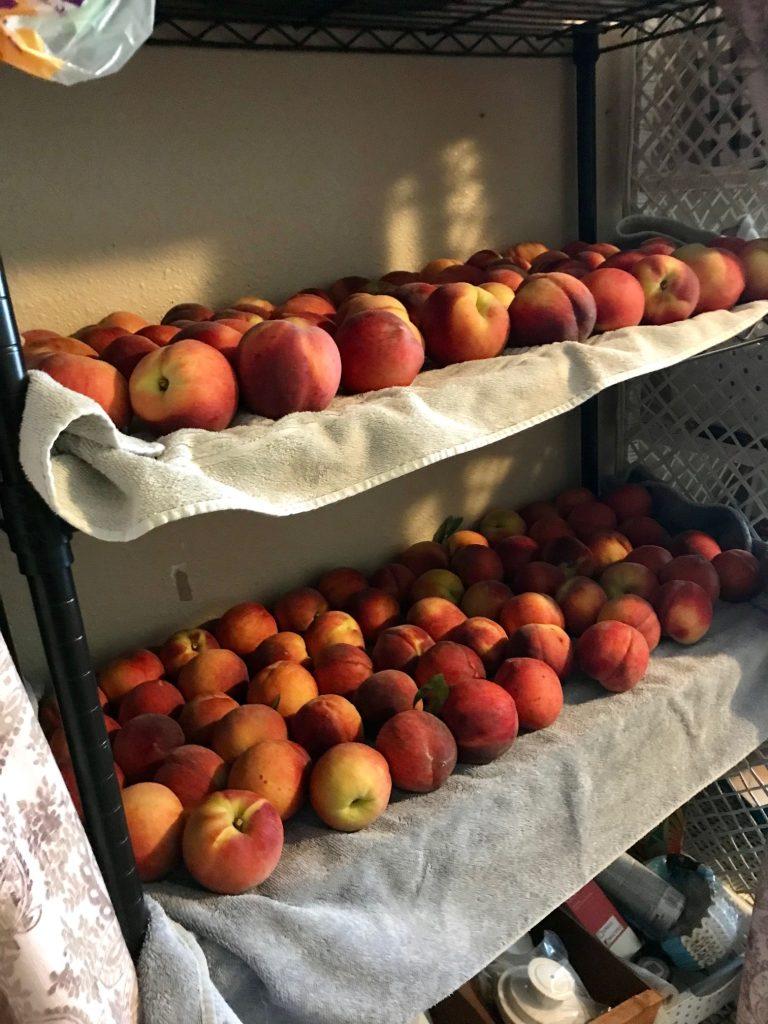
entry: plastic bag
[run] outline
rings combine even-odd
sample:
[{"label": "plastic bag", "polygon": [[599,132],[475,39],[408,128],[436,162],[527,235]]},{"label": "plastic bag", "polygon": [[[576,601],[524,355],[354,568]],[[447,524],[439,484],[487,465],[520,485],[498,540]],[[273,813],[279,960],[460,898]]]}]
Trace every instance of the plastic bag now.
[{"label": "plastic bag", "polygon": [[154,0],[0,0],[0,60],[32,75],[67,85],[98,78],[118,71],[146,40],[152,32],[154,20]]}]

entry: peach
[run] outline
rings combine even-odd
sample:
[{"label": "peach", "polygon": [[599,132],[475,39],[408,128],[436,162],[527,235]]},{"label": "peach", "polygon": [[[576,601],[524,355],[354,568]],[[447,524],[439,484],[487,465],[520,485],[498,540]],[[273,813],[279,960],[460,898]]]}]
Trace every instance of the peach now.
[{"label": "peach", "polygon": [[442,272],[449,267],[460,265],[460,261],[450,258],[440,258],[429,261],[419,272],[419,279],[429,283],[434,283]]},{"label": "peach", "polygon": [[573,664],[573,650],[571,640],[562,628],[556,625],[532,623],[522,626],[511,636],[506,652],[508,657],[531,657],[546,662],[556,673],[561,680],[565,680],[571,672]]},{"label": "peach", "polygon": [[569,274],[553,273],[534,273],[522,283],[509,310],[510,332],[510,346],[525,347],[567,341],[585,341],[591,334],[595,323],[596,313],[595,301],[589,289],[579,280]]},{"label": "peach", "polygon": [[401,619],[399,602],[391,595],[373,588],[366,588],[355,593],[347,603],[348,612],[357,623],[365,641],[373,643],[381,632],[399,623]]},{"label": "peach", "polygon": [[474,285],[481,286],[485,277],[484,271],[476,266],[461,263],[446,268],[440,272],[436,280],[437,285],[452,283],[463,282]]},{"label": "peach", "polygon": [[548,542],[543,546],[541,560],[557,567],[567,576],[590,576],[594,574],[595,568],[594,558],[589,548],[584,543],[573,536],[562,536]]},{"label": "peach", "polygon": [[717,248],[726,250],[738,254],[744,251],[745,247],[749,244],[748,240],[735,236],[722,235],[712,238],[708,244]]},{"label": "peach", "polygon": [[338,306],[344,302],[351,295],[364,292],[370,283],[370,279],[360,276],[351,275],[339,279],[331,284],[328,290],[332,301]]},{"label": "peach", "polygon": [[28,329],[20,333],[22,348],[29,342],[35,343],[52,339],[57,339],[62,337],[60,333],[49,329]]},{"label": "peach", "polygon": [[326,316],[335,314],[337,308],[330,299],[314,292],[306,291],[294,294],[273,311],[271,315],[277,312],[300,314],[306,312],[314,313]]},{"label": "peach", "polygon": [[437,286],[427,282],[417,281],[405,284],[392,290],[391,294],[403,305],[411,322],[420,329],[424,305]]},{"label": "peach", "polygon": [[566,579],[565,573],[561,568],[542,561],[532,561],[519,570],[513,579],[512,588],[517,595],[530,592],[534,592],[543,595],[553,596]]},{"label": "peach", "polygon": [[[554,268],[558,273],[570,275],[578,279],[583,279],[589,274],[591,268],[586,265],[584,261],[578,258],[574,258],[563,262],[558,262]],[[604,262],[602,258],[596,254],[590,254],[599,264]]]},{"label": "peach", "polygon": [[66,735],[63,725],[54,729],[48,739],[50,751],[57,763],[61,763],[71,758]]},{"label": "peach", "polygon": [[116,368],[127,380],[135,368],[145,355],[157,350],[158,346],[148,338],[135,334],[129,334],[118,337],[107,346],[101,354],[101,359]]},{"label": "peach", "polygon": [[[586,249],[575,256],[574,261],[582,266],[587,272],[594,271],[602,266],[606,257],[593,249]],[[565,265],[564,263],[558,269],[562,271]]]},{"label": "peach", "polygon": [[143,682],[128,692],[120,703],[119,714],[119,721],[121,726],[141,714],[152,713],[171,716],[184,705],[184,698],[181,692],[172,684],[162,679]]},{"label": "peach", "polygon": [[[353,696],[362,682],[371,675],[373,668],[371,660],[362,648],[348,644],[340,643],[323,648],[316,657],[313,670],[319,694],[333,693],[348,697]],[[388,633],[407,627],[394,627],[393,630],[386,630],[380,636],[374,649],[374,653],[384,643],[383,639]]]},{"label": "peach", "polygon": [[496,281],[485,281],[478,286],[494,296],[504,307],[508,309],[515,297],[515,293],[513,289],[502,282]]},{"label": "peach", "polygon": [[184,698],[188,700],[205,693],[224,693],[234,697],[244,683],[248,682],[248,671],[245,664],[240,657],[230,650],[218,648],[204,651],[181,667],[177,681]]},{"label": "peach", "polygon": [[[254,317],[253,320],[249,320],[228,318],[216,318],[214,324],[225,326],[237,332],[240,337],[252,326],[261,321],[258,317]],[[185,327],[178,330],[185,330],[189,329]],[[188,325],[188,327],[192,327],[195,325]]]},{"label": "peach", "polygon": [[697,554],[711,561],[717,555],[721,553],[721,548],[717,541],[707,533],[696,530],[688,530],[676,536],[669,548],[673,556],[692,554]]},{"label": "peach", "polygon": [[629,483],[614,489],[603,498],[603,503],[609,506],[614,511],[617,522],[635,517],[645,517],[651,515],[653,502],[652,496],[648,490],[641,485]]},{"label": "peach", "polygon": [[277,627],[282,632],[294,632],[302,634],[310,627],[315,618],[328,610],[328,603],[326,599],[318,590],[308,587],[302,587],[294,590],[286,594],[277,601],[274,607],[273,612]]},{"label": "peach", "polygon": [[577,505],[596,500],[592,491],[584,487],[573,487],[562,492],[556,497],[555,505],[558,515],[564,519],[566,519]]},{"label": "peach", "polygon": [[597,242],[593,243],[589,243],[583,252],[594,252],[602,255],[605,257],[611,256],[619,253],[620,251],[619,247],[611,243],[603,242]]},{"label": "peach", "polygon": [[459,760],[465,763],[486,764],[496,759],[510,748],[518,733],[518,717],[514,702],[508,693],[498,684],[485,680],[473,680],[458,683],[452,687],[440,715],[456,740]]},{"label": "peach", "polygon": [[530,536],[538,545],[543,546],[549,542],[561,538],[574,536],[574,531],[565,520],[558,516],[549,516],[538,519],[531,524],[528,531]]},{"label": "peach", "polygon": [[305,640],[308,652],[313,661],[317,664],[320,653],[326,648],[339,644],[344,644],[364,648],[365,644],[361,629],[353,617],[341,611],[335,610],[324,613],[317,617],[305,635]]},{"label": "peach", "polygon": [[614,563],[606,568],[601,575],[599,581],[602,588],[610,599],[618,598],[625,594],[634,594],[650,602],[652,601],[658,589],[659,581],[656,574],[651,570],[642,564],[623,561]]},{"label": "peach", "polygon": [[306,750],[313,759],[320,756],[331,747],[340,743],[362,740],[363,736],[362,720],[359,711],[348,699],[336,694],[325,694],[317,697],[304,704],[291,720],[290,730],[291,738]]},{"label": "peach", "polygon": [[379,284],[383,283],[395,287],[399,287],[406,284],[415,283],[418,281],[418,274],[412,271],[394,270],[383,274],[379,280]]},{"label": "peach", "polygon": [[551,667],[545,663],[531,658],[510,658],[503,662],[495,677],[495,682],[503,688],[513,699],[517,713],[520,727],[530,731],[535,731],[552,725],[559,715],[563,706],[563,694],[562,685],[558,677]]},{"label": "peach", "polygon": [[228,711],[224,716],[216,722],[210,736],[211,747],[223,761],[230,763],[251,747],[265,740],[287,740],[288,734],[285,720],[278,712],[264,704],[247,704]]},{"label": "peach", "polygon": [[110,702],[118,703],[128,692],[142,683],[162,678],[164,671],[164,666],[160,659],[149,650],[142,649],[122,656],[108,663],[98,674],[98,685]]},{"label": "peach", "polygon": [[154,881],[163,877],[176,866],[180,858],[182,837],[184,826],[184,809],[179,799],[171,789],[156,782],[142,782],[128,787],[121,793],[126,822],[139,878],[144,882]]},{"label": "peach", "polygon": [[555,517],[559,515],[557,508],[552,502],[544,501],[537,501],[525,506],[520,510],[520,514],[524,520],[528,529],[536,522],[541,519]]},{"label": "peach", "polygon": [[698,584],[706,592],[713,605],[719,596],[720,590],[720,580],[716,570],[708,559],[698,554],[688,554],[675,557],[661,569],[658,575],[659,582],[663,584],[676,580],[688,580]]},{"label": "peach", "polygon": [[488,618],[480,616],[473,616],[454,628],[448,635],[451,641],[465,646],[473,651],[481,660],[488,676],[492,676],[503,659],[508,636],[503,627],[496,622]]},{"label": "peach", "polygon": [[387,807],[391,793],[392,782],[386,759],[377,751],[360,742],[341,743],[327,750],[314,766],[310,781],[310,801],[317,815],[330,827],[345,832],[357,831],[372,823]]},{"label": "peach", "polygon": [[628,538],[634,547],[652,546],[666,548],[671,542],[671,537],[664,527],[656,520],[648,516],[638,516],[622,520],[619,525],[619,531]]},{"label": "peach", "polygon": [[645,566],[657,575],[663,567],[671,561],[673,556],[665,546],[655,545],[642,545],[632,549],[626,556],[625,561],[629,563],[637,563]]},{"label": "peach", "polygon": [[501,560],[505,579],[513,579],[517,572],[524,566],[537,559],[539,554],[539,545],[531,538],[526,535],[504,538],[493,546]]},{"label": "peach", "polygon": [[147,326],[136,332],[138,336],[142,336],[147,338],[159,347],[163,347],[171,342],[177,335],[182,328],[172,325],[161,325],[160,324]]},{"label": "peach", "polygon": [[695,273],[687,264],[669,255],[649,255],[632,267],[631,272],[639,281],[645,294],[645,306],[643,322],[652,325],[660,325],[683,320],[692,315],[699,301],[700,287]]},{"label": "peach", "polygon": [[[229,325],[234,321],[238,321],[245,324],[247,328],[258,325],[264,321],[264,317],[260,314],[250,311],[233,308],[224,308],[216,311],[210,319],[219,322],[225,322]],[[181,321],[175,323],[183,328],[191,325]],[[308,317],[316,315],[311,313],[304,313],[303,315]]]},{"label": "peach", "polygon": [[617,518],[615,513],[609,505],[598,501],[591,501],[579,504],[573,509],[568,518],[568,524],[579,539],[588,542],[592,535],[600,531],[606,531],[615,529],[617,525]]},{"label": "peach", "polygon": [[318,689],[315,680],[308,670],[292,661],[279,661],[264,667],[250,682],[247,693],[247,703],[266,704],[278,711],[285,718],[290,718],[306,703],[318,695]]},{"label": "peach", "polygon": [[161,673],[174,677],[184,665],[196,658],[200,653],[220,647],[217,639],[209,632],[201,627],[177,632],[165,641],[158,652],[161,663]]},{"label": "peach", "polygon": [[[44,734],[47,738],[58,728],[62,727],[62,721],[59,706],[57,701],[54,697],[46,696],[41,699],[38,705],[38,717],[39,723]],[[106,703],[106,696],[100,688],[97,688],[100,705],[103,709]],[[102,704],[102,697],[104,697],[104,701]]]},{"label": "peach", "polygon": [[259,323],[243,335],[237,352],[236,367],[243,403],[252,412],[271,419],[302,411],[320,411],[327,407],[338,390],[341,377],[341,361],[338,348],[329,334],[320,327],[282,320]]},{"label": "peach", "polygon": [[181,320],[200,321],[210,319],[214,313],[213,309],[198,303],[184,303],[173,306],[166,312],[161,321],[161,325],[173,324],[177,321]]},{"label": "peach", "polygon": [[602,266],[603,269],[614,268],[626,271],[631,271],[634,266],[648,255],[648,253],[640,250],[628,250],[608,256]]},{"label": "peach", "polygon": [[368,588],[369,584],[365,576],[355,568],[341,567],[329,571],[322,575],[317,583],[317,589],[323,596],[331,609],[339,610],[345,607],[354,594]]},{"label": "peach", "polygon": [[483,534],[472,530],[458,530],[450,535],[444,542],[446,549],[451,557],[460,548],[473,545],[489,546],[489,541]]},{"label": "peach", "polygon": [[597,620],[600,610],[607,601],[607,596],[603,588],[593,580],[585,576],[574,576],[567,580],[557,591],[556,599],[563,616],[563,626],[571,636],[578,637]]},{"label": "peach", "polygon": [[641,633],[632,626],[617,620],[603,620],[593,625],[578,639],[577,656],[580,669],[611,692],[624,692],[633,688],[644,676],[648,667],[650,655],[648,644]]},{"label": "peach", "polygon": [[255,672],[276,661],[284,660],[293,661],[306,667],[309,663],[309,657],[304,640],[298,633],[290,632],[279,632],[266,638],[249,658],[249,670]]},{"label": "peach", "polygon": [[501,258],[501,254],[495,250],[487,249],[483,249],[475,252],[465,261],[467,265],[475,266],[483,269],[489,264]]},{"label": "peach", "polygon": [[449,728],[438,718],[424,710],[409,709],[397,713],[385,722],[378,734],[375,747],[386,759],[394,785],[407,792],[425,793],[434,791],[441,787],[453,771],[457,758],[457,745]]},{"label": "peach", "polygon": [[182,844],[183,859],[188,871],[197,882],[213,892],[236,895],[262,883],[273,873],[282,853],[284,837],[282,823],[276,810],[269,802],[248,791],[227,789],[210,796],[191,811],[184,829]]},{"label": "peach", "polygon": [[686,263],[693,271],[698,279],[700,290],[699,299],[693,313],[698,313],[722,309],[729,309],[737,303],[746,286],[745,274],[741,260],[737,255],[724,249],[696,243],[691,243],[674,250],[674,257]]},{"label": "peach", "polygon": [[416,602],[407,613],[407,623],[421,627],[435,642],[444,638],[449,631],[466,619],[465,614],[453,603],[438,597],[429,597]]},{"label": "peach", "polygon": [[125,329],[117,326],[112,326],[92,325],[76,332],[74,337],[83,342],[100,355],[116,338],[124,336],[126,333]]},{"label": "peach", "polygon": [[182,709],[179,716],[179,723],[182,728],[188,744],[197,744],[206,746],[210,743],[216,723],[231,711],[239,707],[236,701],[224,694],[202,694],[188,702]]},{"label": "peach", "polygon": [[589,250],[590,243],[580,240],[575,240],[566,244],[562,247],[562,251],[568,255],[574,257],[580,253]]},{"label": "peach", "polygon": [[485,514],[481,519],[478,528],[480,533],[492,544],[502,540],[506,537],[521,535],[527,530],[525,522],[518,512],[506,509],[493,509]]},{"label": "peach", "polygon": [[448,568],[449,560],[448,555],[442,546],[434,541],[421,541],[412,545],[399,555],[395,561],[404,565],[412,571],[417,578],[430,569],[439,568]]},{"label": "peach", "polygon": [[420,656],[434,645],[434,641],[426,631],[415,625],[406,624],[389,628],[381,633],[377,639],[372,652],[373,666],[377,672],[384,669],[411,670]]},{"label": "peach", "polygon": [[410,591],[409,600],[412,604],[425,597],[441,597],[455,604],[460,604],[464,591],[464,586],[460,578],[451,571],[443,569],[433,569],[426,572],[416,579]]},{"label": "peach", "polygon": [[509,329],[509,315],[504,305],[488,292],[468,283],[441,284],[429,297],[422,310],[421,325],[424,334],[427,354],[439,367],[459,362],[497,357],[504,349]]},{"label": "peach", "polygon": [[506,584],[493,580],[485,580],[474,584],[468,588],[463,597],[460,604],[462,611],[469,617],[480,616],[491,619],[496,620],[503,604],[512,597],[512,591]]},{"label": "peach", "polygon": [[416,578],[413,572],[404,565],[392,562],[386,564],[374,573],[370,581],[372,586],[394,597],[400,602],[406,600]]},{"label": "peach", "polygon": [[768,239],[756,239],[743,246],[738,253],[745,276],[745,288],[741,298],[741,302],[750,302],[755,300],[768,298]]},{"label": "peach", "polygon": [[657,236],[648,239],[642,243],[640,248],[643,253],[652,254],[670,255],[676,250],[677,246],[667,238],[661,236]]},{"label": "peach", "polygon": [[119,430],[125,430],[131,419],[131,404],[129,400],[128,385],[121,373],[113,366],[106,362],[81,355],[60,352],[46,356],[40,363],[38,368],[63,386],[90,399],[100,406]]},{"label": "peach", "polygon": [[595,560],[596,572],[599,573],[615,562],[623,561],[632,549],[631,542],[619,532],[613,531],[602,531],[593,535],[588,544]]},{"label": "peach", "polygon": [[340,327],[348,319],[364,312],[388,312],[407,324],[410,323],[407,311],[403,303],[392,294],[379,294],[357,293],[350,296],[339,309],[337,320]]},{"label": "peach", "polygon": [[346,318],[336,333],[336,342],[341,359],[341,383],[346,392],[355,394],[411,384],[421,369],[425,360],[424,348],[417,328],[387,310],[369,310]]},{"label": "peach", "polygon": [[485,667],[479,655],[470,647],[455,640],[447,640],[439,642],[424,652],[416,664],[413,674],[414,681],[421,687],[425,685],[436,675],[442,675],[449,687],[462,680],[474,678],[481,679],[486,677]]},{"label": "peach", "polygon": [[99,322],[99,326],[112,327],[120,327],[126,332],[133,333],[149,325],[149,322],[137,314],[125,311],[115,311],[102,318]]},{"label": "peach", "polygon": [[229,650],[242,657],[253,653],[266,638],[277,633],[277,625],[274,618],[262,604],[254,602],[244,602],[230,608],[219,620],[216,632],[216,638],[220,646]]},{"label": "peach", "polygon": [[662,584],[656,596],[654,607],[660,623],[663,635],[669,637],[679,643],[687,645],[695,643],[705,635],[711,624],[713,613],[711,600],[706,592],[698,583],[688,580],[673,580]]},{"label": "peach", "polygon": [[717,573],[720,583],[720,596],[724,601],[737,602],[748,600],[760,591],[762,583],[760,564],[755,556],[747,551],[739,549],[729,549],[715,556],[711,563]]},{"label": "peach", "polygon": [[354,702],[368,729],[374,734],[389,719],[400,712],[415,708],[422,709],[422,701],[416,701],[418,692],[417,686],[411,676],[401,671],[393,669],[386,669],[375,673],[363,682],[354,696]]},{"label": "peach", "polygon": [[226,785],[227,771],[226,765],[219,755],[206,747],[190,744],[186,744],[175,748],[169,753],[156,773],[153,781],[168,787],[178,798],[185,810],[195,806],[212,793],[221,789]]},{"label": "peach", "polygon": [[527,269],[533,259],[537,256],[548,251],[548,247],[544,243],[538,242],[522,242],[510,247],[504,251],[503,255],[508,257],[513,260],[521,266]]},{"label": "peach", "polygon": [[550,249],[535,256],[530,263],[530,272],[532,275],[552,272],[558,270],[559,266],[570,261],[568,254],[561,250],[555,249]]},{"label": "peach", "polygon": [[311,756],[300,744],[287,739],[264,739],[242,752],[229,769],[228,786],[237,789],[245,789],[268,801],[275,809],[284,822],[300,810],[306,799],[307,786],[311,765]]},{"label": "peach", "polygon": [[651,653],[657,647],[660,640],[661,628],[658,618],[651,604],[643,598],[633,594],[626,594],[604,603],[598,615],[597,621],[603,621],[610,620],[623,622],[637,629],[644,638]]},{"label": "peach", "polygon": [[[510,637],[521,627],[532,623],[557,625],[563,628],[564,624],[563,613],[553,597],[547,594],[536,592],[522,592],[512,597],[501,607],[499,614],[499,622]],[[561,581],[559,590],[565,584]]]},{"label": "peach", "polygon": [[176,337],[176,342],[191,338],[198,340],[212,347],[225,356],[230,364],[234,366],[237,353],[242,336],[244,332],[221,321],[203,321],[182,329]]},{"label": "peach", "polygon": [[486,268],[485,275],[485,286],[487,289],[489,285],[501,284],[513,292],[513,297],[519,287],[527,276],[526,271],[522,268],[505,261],[503,265],[500,264]]},{"label": "peach", "polygon": [[22,346],[22,355],[26,369],[37,369],[48,356],[58,353],[67,353],[86,357],[91,359],[98,358],[98,354],[95,349],[85,343],[74,338],[64,337],[55,337],[32,341],[23,341]]},{"label": "peach", "polygon": [[469,587],[476,583],[487,580],[501,581],[503,577],[503,568],[501,560],[497,552],[488,546],[476,545],[468,545],[457,550],[452,557],[450,563],[452,571],[457,575],[465,587]]},{"label": "peach", "polygon": [[116,732],[113,743],[113,754],[115,762],[120,766],[129,782],[143,781],[152,778],[170,751],[184,744],[184,734],[180,725],[167,715],[150,713],[144,713],[129,720]]}]

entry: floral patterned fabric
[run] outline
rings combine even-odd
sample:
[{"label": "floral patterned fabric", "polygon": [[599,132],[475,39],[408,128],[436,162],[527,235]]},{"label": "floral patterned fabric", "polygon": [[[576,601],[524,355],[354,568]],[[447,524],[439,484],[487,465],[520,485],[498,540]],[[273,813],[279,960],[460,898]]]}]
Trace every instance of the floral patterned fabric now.
[{"label": "floral patterned fabric", "polygon": [[768,1019],[768,860],[765,859],[761,879],[755,897],[746,960],[742,980],[737,1016],[737,1024],[764,1024]]},{"label": "floral patterned fabric", "polygon": [[138,998],[135,972],[88,841],[5,644],[0,635],[0,1023],[7,1024],[135,1024],[138,1018]]}]

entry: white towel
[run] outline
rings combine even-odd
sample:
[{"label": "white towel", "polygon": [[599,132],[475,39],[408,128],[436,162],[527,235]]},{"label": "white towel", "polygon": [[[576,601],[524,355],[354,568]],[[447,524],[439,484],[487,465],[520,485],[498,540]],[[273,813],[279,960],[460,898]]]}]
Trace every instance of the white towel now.
[{"label": "white towel", "polygon": [[20,441],[21,462],[28,477],[53,510],[78,529],[103,540],[128,541],[168,522],[215,510],[240,509],[281,516],[319,508],[439,461],[492,443],[568,411],[609,386],[694,356],[748,329],[768,313],[768,301],[757,301],[733,310],[707,313],[677,324],[625,329],[597,336],[586,343],[568,342],[509,352],[495,359],[460,364],[420,374],[412,386],[338,398],[322,413],[296,413],[275,422],[242,414],[227,431],[180,430],[154,442],[120,433],[94,401],[69,391],[41,372],[32,370]]}]

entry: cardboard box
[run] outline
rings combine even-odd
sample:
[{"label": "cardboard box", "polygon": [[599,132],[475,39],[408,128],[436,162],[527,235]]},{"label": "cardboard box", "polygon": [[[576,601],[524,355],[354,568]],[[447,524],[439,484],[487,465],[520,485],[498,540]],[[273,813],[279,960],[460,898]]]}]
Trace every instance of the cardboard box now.
[{"label": "cardboard box", "polygon": [[[590,995],[598,1002],[611,1008],[595,1020],[593,1024],[653,1024],[663,1000],[657,992],[647,988],[628,966],[581,926],[571,915],[561,910],[556,910],[532,930],[537,942],[545,928],[556,932],[566,947],[571,964],[580,976]],[[434,1024],[504,1024],[495,1009],[484,1007],[477,994],[474,983],[470,981],[429,1011]]]}]

